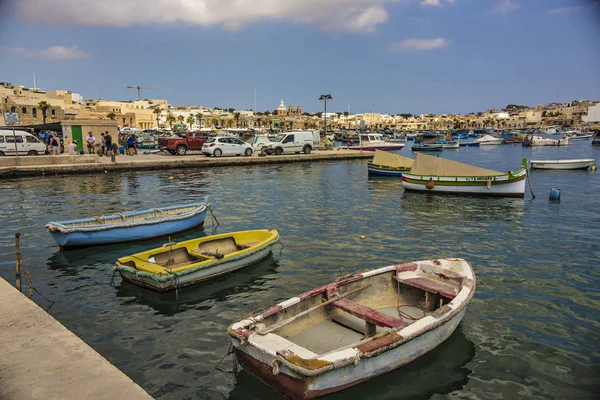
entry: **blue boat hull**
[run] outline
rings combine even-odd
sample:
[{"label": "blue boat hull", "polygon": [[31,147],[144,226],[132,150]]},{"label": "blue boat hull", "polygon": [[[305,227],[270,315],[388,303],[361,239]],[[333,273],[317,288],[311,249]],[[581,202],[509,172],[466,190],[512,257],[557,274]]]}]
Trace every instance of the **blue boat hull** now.
[{"label": "blue boat hull", "polygon": [[391,167],[383,165],[375,164],[368,161],[368,174],[370,175],[385,176],[402,178],[402,173],[407,171],[410,169],[402,170],[397,167]]},{"label": "blue boat hull", "polygon": [[129,227],[117,227],[105,230],[88,232],[71,232],[67,233],[54,231],[50,233],[58,245],[63,249],[70,248],[76,248],[117,243],[145,240],[169,235],[203,226],[206,214],[206,209],[203,212],[186,219],[173,221],[158,222],[154,224]]}]

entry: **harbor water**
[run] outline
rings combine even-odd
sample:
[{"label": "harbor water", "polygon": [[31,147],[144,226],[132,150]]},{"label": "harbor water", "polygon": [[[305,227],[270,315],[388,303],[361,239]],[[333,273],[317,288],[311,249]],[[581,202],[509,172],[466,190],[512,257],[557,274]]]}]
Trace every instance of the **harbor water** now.
[{"label": "harbor water", "polygon": [[[600,171],[531,171],[531,185],[536,196],[533,200],[528,187],[525,199],[453,197],[404,192],[398,178],[368,178],[366,160],[197,169],[197,168],[71,176],[44,176],[1,181],[0,276],[14,284],[14,232],[22,233],[23,268],[31,273],[36,290],[32,299],[157,399],[276,399],[281,397],[235,365],[230,355],[215,369],[228,350],[227,326],[240,318],[346,274],[408,261],[459,256],[470,261],[477,276],[477,291],[458,330],[442,345],[408,366],[330,397],[334,399],[425,399],[458,398],[481,399],[593,399],[600,391]],[[209,194],[219,225],[215,230],[209,216],[204,229],[173,236],[175,242],[217,232],[262,228],[278,229],[284,247],[259,264],[203,284],[161,294],[123,282],[111,270],[117,258],[164,244],[169,239],[60,252],[43,225],[47,222],[199,201]],[[600,149],[585,141],[561,148],[525,148],[519,145],[465,147],[440,153],[444,157],[500,171],[518,170],[522,159],[600,158]],[[551,188],[561,189],[561,202],[547,200]],[[398,154],[411,156],[410,145]]]}]

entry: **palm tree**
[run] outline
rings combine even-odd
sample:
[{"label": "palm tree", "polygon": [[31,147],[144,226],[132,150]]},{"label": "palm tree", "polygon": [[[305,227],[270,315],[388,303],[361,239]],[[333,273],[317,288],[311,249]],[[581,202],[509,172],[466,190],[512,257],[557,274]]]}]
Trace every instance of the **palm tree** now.
[{"label": "palm tree", "polygon": [[173,124],[176,120],[175,116],[171,113],[169,112],[166,118],[167,122],[169,122],[171,129],[172,129]]},{"label": "palm tree", "polygon": [[237,111],[234,115],[234,116],[236,123],[236,128],[239,128],[239,123],[240,113],[238,112]]},{"label": "palm tree", "polygon": [[212,126],[215,127],[219,124],[219,123],[218,119],[214,118],[210,121],[212,122]]},{"label": "palm tree", "polygon": [[194,116],[190,114],[187,118],[186,121],[189,125],[191,130],[191,128],[192,124],[196,121],[195,120]]},{"label": "palm tree", "polygon": [[226,123],[229,128],[232,128],[233,126],[233,119],[227,119]]},{"label": "palm tree", "polygon": [[202,124],[203,114],[199,112],[199,113],[196,114],[196,118],[198,121],[198,125],[201,129],[202,128]]},{"label": "palm tree", "polygon": [[51,105],[45,101],[40,101],[38,104],[38,106],[42,112],[43,122],[43,124],[46,124],[46,111],[51,108]]},{"label": "palm tree", "polygon": [[114,120],[116,116],[117,115],[113,112],[111,112],[107,114],[106,117],[112,120]]},{"label": "palm tree", "polygon": [[162,112],[162,109],[159,107],[158,107],[153,110],[154,115],[155,113],[156,115],[157,127],[160,127],[159,122],[159,118]]},{"label": "palm tree", "polygon": [[183,123],[185,119],[186,118],[182,115],[178,115],[177,117],[177,121],[181,124],[183,124]]}]

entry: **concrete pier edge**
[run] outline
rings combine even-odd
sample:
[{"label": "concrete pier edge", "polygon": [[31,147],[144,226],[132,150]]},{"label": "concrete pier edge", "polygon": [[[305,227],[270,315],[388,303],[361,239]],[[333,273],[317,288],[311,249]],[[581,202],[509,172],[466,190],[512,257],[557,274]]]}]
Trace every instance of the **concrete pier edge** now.
[{"label": "concrete pier edge", "polygon": [[122,160],[129,156],[119,155],[116,163],[108,162],[109,158],[102,158],[96,163],[82,163],[47,165],[8,166],[0,167],[0,177],[12,177],[48,175],[57,174],[61,175],[68,174],[89,174],[107,171],[158,170],[198,167],[210,168],[232,166],[245,166],[320,161],[332,161],[362,159],[368,159],[373,157],[374,152],[351,150],[345,151],[320,151],[309,154],[300,154],[260,157],[256,155],[249,157],[234,157],[208,158],[202,155],[176,156],[154,156],[150,159],[145,156],[137,156],[133,159]]},{"label": "concrete pier edge", "polygon": [[143,389],[50,315],[0,277],[0,320],[2,324],[0,331],[0,399],[5,400],[27,399],[32,400],[72,400],[91,399],[100,400],[107,399],[149,400],[153,399]]}]

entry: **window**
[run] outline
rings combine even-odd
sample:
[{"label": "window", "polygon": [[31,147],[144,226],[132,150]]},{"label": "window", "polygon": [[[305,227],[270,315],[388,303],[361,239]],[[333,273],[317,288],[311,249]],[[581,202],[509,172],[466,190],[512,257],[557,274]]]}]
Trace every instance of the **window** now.
[{"label": "window", "polygon": [[27,114],[27,110],[26,107],[22,107],[22,114]]},{"label": "window", "polygon": [[0,143],[4,143],[4,136],[2,135],[0,135]]},{"label": "window", "polygon": [[26,136],[25,138],[27,143],[39,143],[39,141],[33,136]]},{"label": "window", "polygon": [[37,110],[38,109],[34,108],[32,110],[32,115],[33,117],[37,117]]},{"label": "window", "polygon": [[294,142],[294,135],[288,135],[283,141],[282,143],[290,143]]},{"label": "window", "polygon": [[56,115],[56,113],[55,109],[52,109],[51,111],[51,115],[54,116]]},{"label": "window", "polygon": [[[13,136],[7,136],[6,138],[6,142],[9,143],[15,143],[15,137]],[[23,143],[23,137],[21,136],[16,136],[16,142],[19,143]]]},{"label": "window", "polygon": [[12,113],[16,112],[16,107],[14,106],[11,107],[11,112],[14,112]]}]

